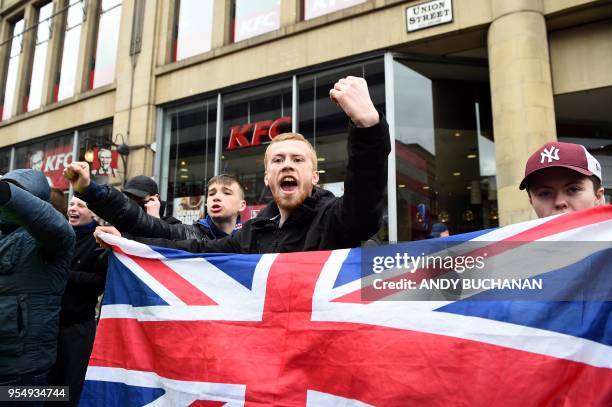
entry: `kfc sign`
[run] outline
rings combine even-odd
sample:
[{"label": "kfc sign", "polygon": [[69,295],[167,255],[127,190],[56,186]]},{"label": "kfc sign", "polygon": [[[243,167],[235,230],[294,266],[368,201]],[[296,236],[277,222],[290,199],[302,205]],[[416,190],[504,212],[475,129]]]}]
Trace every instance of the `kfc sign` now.
[{"label": "kfc sign", "polygon": [[229,141],[226,149],[229,150],[240,148],[260,145],[264,141],[268,141],[285,132],[290,131],[291,116],[284,116],[273,121],[269,120],[235,126],[231,127],[230,132]]},{"label": "kfc sign", "polygon": [[118,152],[115,150],[110,150],[106,148],[100,148],[96,147],[94,150],[93,161],[92,160],[91,171],[92,175],[97,176],[110,176],[115,177],[118,166]]},{"label": "kfc sign", "polygon": [[72,162],[73,155],[72,150],[72,145],[67,145],[46,151],[41,149],[33,151],[29,158],[29,164],[30,168],[41,171],[45,174],[50,186],[59,188],[63,190],[68,190],[68,182],[63,176],[63,171],[66,166]]},{"label": "kfc sign", "polygon": [[[234,41],[236,42],[278,29],[280,26],[280,2],[276,1],[243,3],[240,6],[247,8],[241,15],[237,14],[235,19],[234,32]],[[237,9],[237,13],[242,10]]]}]

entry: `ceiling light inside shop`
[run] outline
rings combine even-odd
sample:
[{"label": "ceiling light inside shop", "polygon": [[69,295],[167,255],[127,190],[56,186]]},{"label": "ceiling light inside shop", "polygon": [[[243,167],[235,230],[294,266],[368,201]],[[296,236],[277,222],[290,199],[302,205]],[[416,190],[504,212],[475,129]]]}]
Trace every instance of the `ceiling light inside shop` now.
[{"label": "ceiling light inside shop", "polygon": [[180,164],[181,165],[183,166],[186,165],[186,161],[181,161]]},{"label": "ceiling light inside shop", "polygon": [[468,159],[472,159],[477,158],[477,154],[471,153],[466,156]]},{"label": "ceiling light inside shop", "polygon": [[404,188],[407,186],[403,184],[401,184],[397,186],[399,187],[397,188]]},{"label": "ceiling light inside shop", "polygon": [[456,137],[460,137],[462,135],[458,132],[457,132],[453,135]]},{"label": "ceiling light inside shop", "polygon": [[425,190],[429,190],[430,188],[430,187],[426,185],[426,186],[421,187]]},{"label": "ceiling light inside shop", "polygon": [[180,178],[185,179],[190,177],[187,175],[180,175]]},{"label": "ceiling light inside shop", "polygon": [[318,170],[319,175],[320,174],[322,174],[326,173],[326,170]]},{"label": "ceiling light inside shop", "polygon": [[179,171],[186,172],[188,171],[188,168],[180,168]]},{"label": "ceiling light inside shop", "polygon": [[460,176],[461,174],[461,172],[453,172],[452,175],[455,176]]},{"label": "ceiling light inside shop", "polygon": [[326,160],[326,158],[324,157],[319,157],[318,156],[317,161],[322,162]]}]

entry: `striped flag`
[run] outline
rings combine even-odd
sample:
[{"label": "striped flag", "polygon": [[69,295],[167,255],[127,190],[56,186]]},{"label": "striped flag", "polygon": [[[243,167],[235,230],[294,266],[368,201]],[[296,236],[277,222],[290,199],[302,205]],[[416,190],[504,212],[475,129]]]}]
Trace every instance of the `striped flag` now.
[{"label": "striped flag", "polygon": [[[471,234],[391,246],[314,252],[254,255],[196,254],[149,246],[108,235],[103,238],[114,248],[99,326],[82,396],[81,405],[162,406],[292,406],[521,405],[612,405],[612,206],[608,205]],[[376,290],[373,284],[395,281],[439,281],[449,276],[484,281],[483,272],[491,282],[509,278],[539,280],[544,287],[533,289],[470,287],[459,291],[431,289],[429,299],[418,298],[407,290]],[[458,257],[484,257],[485,268],[458,273]],[[435,258],[444,252],[452,268],[438,267],[427,276],[422,266],[425,258]],[[373,270],[373,257],[390,258],[392,250],[413,256],[403,265],[399,254],[380,270]]]}]

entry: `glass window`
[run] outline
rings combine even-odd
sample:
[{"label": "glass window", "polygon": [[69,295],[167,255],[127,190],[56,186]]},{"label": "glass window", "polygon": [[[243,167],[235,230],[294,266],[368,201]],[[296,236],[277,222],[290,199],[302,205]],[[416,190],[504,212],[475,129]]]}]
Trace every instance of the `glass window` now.
[{"label": "glass window", "polygon": [[57,91],[53,100],[58,101],[65,99],[74,95],[74,91],[77,72],[78,56],[82,24],[84,20],[85,14],[82,0],[70,0],[67,14],[63,45],[59,79],[59,84],[56,84]]},{"label": "glass window", "polygon": [[206,183],[214,174],[216,127],[217,105],[216,98],[190,105],[179,107],[168,112],[166,120],[170,128],[170,155],[168,163],[168,180],[167,213],[172,215],[184,223],[190,224],[203,216],[206,192]]},{"label": "glass window", "polygon": [[49,3],[39,8],[38,19],[38,25],[36,29],[36,40],[34,52],[34,57],[32,67],[32,73],[28,95],[26,95],[26,103],[27,111],[33,110],[41,106],[42,100],[43,83],[45,70],[48,47],[51,31],[51,16],[53,8],[53,3]]},{"label": "glass window", "polygon": [[[349,120],[344,112],[329,99],[329,91],[339,79],[350,75],[364,77],[368,83],[369,92],[377,109],[385,112],[384,75],[384,65],[382,60],[369,62],[335,69],[302,77],[298,80],[299,94],[299,115],[298,132],[304,135],[313,145],[317,152],[320,177],[319,186],[329,190],[338,196],[342,196],[348,161],[347,150],[348,125]],[[383,240],[388,240],[387,218],[385,216],[385,224],[378,236]]]},{"label": "glass window", "polygon": [[303,0],[304,20],[308,20],[346,8],[363,3],[368,0]]},{"label": "glass window", "polygon": [[89,78],[89,89],[95,88],[112,83],[115,79],[115,70],[119,30],[121,15],[122,4],[121,0],[102,0],[99,11],[100,15],[99,20],[95,53],[91,66]]},{"label": "glass window", "polygon": [[263,157],[266,146],[272,138],[279,134],[291,131],[292,102],[290,81],[281,82],[227,95],[223,100],[223,129],[221,165],[221,173],[233,173],[238,176],[245,187],[247,208],[241,217],[243,221],[250,219],[271,199],[271,194],[264,184],[264,168]]},{"label": "glass window", "polygon": [[10,169],[10,168],[11,147],[6,149],[0,150],[0,176],[7,173]]},{"label": "glass window", "polygon": [[233,36],[234,42],[241,41],[280,28],[280,0],[260,0],[256,1],[248,0],[234,0],[234,29]]},{"label": "glass window", "polygon": [[112,142],[112,123],[108,123],[96,126],[79,130],[79,143],[78,156],[80,161],[86,161],[90,163],[91,174],[94,181],[101,184],[119,182],[119,156]]},{"label": "glass window", "polygon": [[2,108],[0,114],[2,120],[7,119],[11,117],[14,105],[14,100],[17,84],[17,77],[22,47],[24,24],[24,19],[20,19],[13,24],[12,31],[12,39],[10,40],[10,47],[6,83]]},{"label": "glass window", "polygon": [[463,233],[498,226],[497,195],[495,177],[495,156],[493,140],[487,60],[470,64],[427,62],[396,60],[394,64],[395,143],[398,240],[402,241],[423,239],[429,235],[433,223],[441,222],[447,225],[451,234]]},{"label": "glass window", "polygon": [[609,111],[612,104],[612,87],[605,87],[591,90],[554,96],[558,141],[581,144],[600,162],[602,169],[602,183],[605,189],[607,203],[611,203],[612,193],[612,116]]},{"label": "glass window", "polygon": [[50,186],[59,188],[66,191],[69,187],[69,183],[63,176],[63,170],[68,164],[72,162],[73,140],[73,133],[70,134],[48,138],[44,140],[17,147],[15,150],[15,168],[30,168],[43,171],[46,176]]},{"label": "glass window", "polygon": [[210,50],[212,41],[212,26],[213,4],[213,0],[176,0],[176,6],[177,8],[175,13],[176,17],[174,41],[173,46],[173,60],[176,61],[202,53]]}]

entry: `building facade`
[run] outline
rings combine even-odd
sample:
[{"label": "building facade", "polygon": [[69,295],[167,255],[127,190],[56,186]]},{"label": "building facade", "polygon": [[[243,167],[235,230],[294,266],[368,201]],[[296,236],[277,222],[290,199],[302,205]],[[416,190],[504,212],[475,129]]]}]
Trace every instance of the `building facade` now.
[{"label": "building facade", "polygon": [[435,221],[447,223],[452,233],[461,233],[534,218],[526,194],[518,189],[527,157],[544,142],[557,139],[582,144],[602,162],[605,187],[612,189],[612,2],[579,0],[446,0],[424,1],[372,0],[67,0],[42,1],[5,0],[0,3],[0,174],[12,168],[41,168],[52,185],[69,191],[60,175],[64,166],[73,159],[90,161],[95,179],[119,185],[128,177],[139,174],[154,175],[173,214],[188,223],[202,215],[206,180],[218,173],[237,173],[247,190],[247,208],[242,220],[254,216],[272,198],[263,183],[263,150],[272,137],[289,130],[303,133],[317,149],[322,186],[341,196],[346,164],[347,118],[329,99],[328,91],[339,78],[349,75],[366,77],[373,100],[389,121],[392,140],[384,225],[379,238],[392,241],[424,238]]}]

